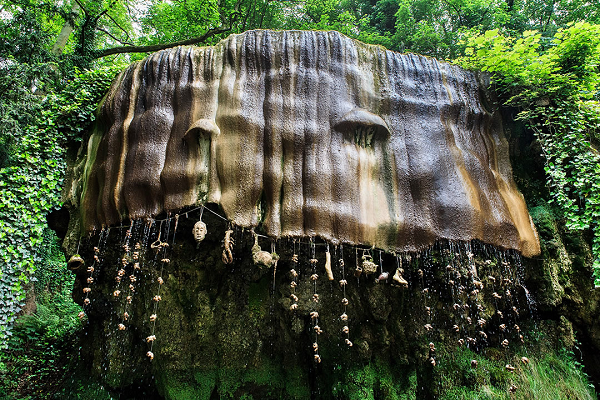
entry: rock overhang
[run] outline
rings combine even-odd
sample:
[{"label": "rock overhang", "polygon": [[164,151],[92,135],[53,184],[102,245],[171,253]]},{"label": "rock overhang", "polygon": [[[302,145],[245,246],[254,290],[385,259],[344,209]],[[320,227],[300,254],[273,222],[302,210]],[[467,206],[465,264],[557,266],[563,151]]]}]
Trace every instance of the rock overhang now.
[{"label": "rock overhang", "polygon": [[369,245],[392,251],[415,251],[431,245],[437,238],[466,241],[476,239],[499,247],[518,250],[528,257],[539,253],[539,240],[523,199],[514,184],[500,112],[487,107],[486,81],[479,74],[423,56],[401,54],[357,42],[336,32],[282,31],[253,31],[231,36],[213,47],[182,47],[159,52],[129,67],[116,80],[101,105],[97,123],[83,155],[69,195],[72,202],[81,212],[81,231],[113,225],[127,218],[146,218],[208,202],[218,203],[231,223],[250,228],[260,225],[269,236],[319,236],[330,241]]}]

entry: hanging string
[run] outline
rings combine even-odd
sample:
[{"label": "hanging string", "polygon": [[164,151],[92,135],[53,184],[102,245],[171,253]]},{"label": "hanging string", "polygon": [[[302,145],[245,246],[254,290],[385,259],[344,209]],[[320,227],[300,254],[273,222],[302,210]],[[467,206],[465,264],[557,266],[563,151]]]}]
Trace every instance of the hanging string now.
[{"label": "hanging string", "polygon": [[[104,247],[108,234],[107,233],[105,238],[105,232],[108,233],[108,230],[103,228],[102,229],[99,236],[98,245],[94,249],[94,253],[92,265],[87,268],[88,276],[86,279],[87,286],[83,288],[83,292],[85,296],[83,303],[83,307],[84,311],[79,312],[78,317],[82,320],[86,314],[85,310],[88,308],[91,303],[89,296],[92,291],[91,287],[94,281],[94,271],[100,264],[101,251]],[[78,252],[79,250],[79,244],[78,246]]]},{"label": "hanging string", "polygon": [[315,248],[313,239],[311,236],[310,241],[310,257],[311,257],[309,261],[312,267],[312,274],[310,279],[313,283],[313,294],[314,310],[310,314],[315,338],[313,343],[314,359],[316,363],[321,363],[321,358],[317,351],[319,350],[318,343],[318,336],[323,332],[319,325],[319,316],[316,305],[319,303],[319,295],[317,292],[317,282],[318,276],[316,272],[316,267],[317,261],[315,252]]},{"label": "hanging string", "polygon": [[170,231],[170,220],[166,219],[167,223],[166,232],[166,238],[165,242],[161,242],[162,226],[162,220],[159,230],[158,238],[156,242],[158,245],[157,257],[162,250],[162,257],[160,261],[161,265],[161,269],[157,281],[158,285],[156,294],[153,298],[154,304],[153,314],[149,317],[152,324],[151,333],[145,340],[150,344],[150,348],[146,355],[152,361],[154,357],[153,349],[153,345],[156,338],[155,334],[157,317],[158,304],[162,299],[160,295],[161,288],[164,283],[162,276],[163,274],[165,265],[171,262],[166,256],[167,256],[168,239]]},{"label": "hanging string", "polygon": [[[129,290],[127,295],[123,313],[122,316],[124,322],[128,321],[130,316],[129,311],[129,307],[132,303],[136,288],[136,284],[141,277],[140,273],[143,266],[141,250],[147,248],[147,239],[149,235],[150,225],[141,223],[141,220],[137,220],[138,224],[143,226],[142,233],[142,241],[137,241],[134,246],[134,250],[131,256],[133,267],[129,277]],[[135,231],[139,231],[138,227]]]},{"label": "hanging string", "polygon": [[[113,297],[118,300],[120,296],[121,292],[120,288],[121,284],[121,281],[125,275],[126,271],[125,270],[129,262],[130,254],[130,248],[129,244],[132,233],[133,225],[135,220],[131,220],[129,228],[126,230],[125,235],[122,242],[122,246],[124,253],[122,257],[117,261],[117,272],[115,278],[116,284],[115,289],[113,292]],[[118,324],[118,330],[122,331],[126,329],[126,326],[122,322]]]},{"label": "hanging string", "polygon": [[291,292],[290,296],[292,303],[290,307],[290,311],[296,312],[298,305],[298,298],[296,294],[296,290],[298,274],[296,268],[298,268],[298,255],[296,252],[296,239],[294,239],[293,242],[292,269],[290,270],[290,274],[292,278],[290,285]]},{"label": "hanging string", "polygon": [[347,310],[348,302],[346,294],[346,287],[347,283],[345,271],[345,263],[343,257],[343,245],[340,245],[340,258],[338,263],[341,267],[342,271],[342,278],[339,282],[343,292],[343,297],[341,302],[343,307],[343,312],[340,318],[344,325],[342,328],[342,332],[346,334],[345,342],[350,348],[354,344],[350,341],[349,336],[348,319]]}]

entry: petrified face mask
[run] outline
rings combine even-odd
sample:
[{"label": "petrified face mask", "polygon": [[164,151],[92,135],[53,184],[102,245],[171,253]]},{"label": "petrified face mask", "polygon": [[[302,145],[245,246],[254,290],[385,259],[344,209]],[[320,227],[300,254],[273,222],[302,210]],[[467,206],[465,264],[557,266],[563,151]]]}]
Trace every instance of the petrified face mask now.
[{"label": "petrified face mask", "polygon": [[199,221],[194,225],[193,230],[193,236],[197,243],[199,243],[204,240],[205,237],[207,232],[207,228],[205,223],[201,221]]}]

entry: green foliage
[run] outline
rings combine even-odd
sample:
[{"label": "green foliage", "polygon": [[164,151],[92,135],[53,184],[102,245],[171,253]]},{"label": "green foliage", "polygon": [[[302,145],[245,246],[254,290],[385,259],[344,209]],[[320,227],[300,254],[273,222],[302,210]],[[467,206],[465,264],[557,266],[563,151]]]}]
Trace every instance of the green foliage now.
[{"label": "green foliage", "polygon": [[57,10],[53,5],[25,0],[15,0],[7,3],[1,10],[5,13],[0,20],[0,60],[9,55],[18,62],[31,64],[48,61],[51,57],[49,52],[54,32],[52,32],[50,20],[57,14]]},{"label": "green foliage", "polygon": [[44,244],[38,254],[43,264],[36,274],[40,279],[36,281],[34,293],[38,309],[31,315],[25,315],[18,319],[14,327],[13,334],[10,338],[8,348],[0,353],[0,397],[23,398],[30,396],[37,398],[50,398],[53,393],[59,390],[62,384],[77,360],[77,334],[81,327],[78,314],[82,309],[70,299],[74,276],[67,270],[59,244],[59,240],[52,231],[46,230],[43,235]]},{"label": "green foliage", "polygon": [[340,380],[333,385],[332,394],[333,398],[358,399],[374,399],[379,398],[405,400],[412,400],[416,398],[417,394],[417,373],[412,369],[409,374],[403,376],[399,376],[398,371],[394,371],[390,366],[379,359],[361,367],[351,367],[343,376]]},{"label": "green foliage", "polygon": [[[0,168],[0,257],[4,266],[0,275],[0,347],[5,347],[7,337],[11,336],[10,327],[25,297],[25,288],[37,267],[43,262],[40,251],[44,244],[45,215],[59,204],[61,187],[66,166],[65,153],[68,142],[81,139],[82,133],[93,119],[95,107],[120,67],[114,66],[109,68],[80,72],[75,70],[70,79],[64,83],[64,89],[48,94],[35,94],[25,86],[2,102],[2,107],[9,110],[8,117],[2,120],[2,136],[6,151],[5,165]],[[28,73],[32,67],[21,66]],[[44,78],[36,81],[43,82]]]},{"label": "green foliage", "polygon": [[491,72],[497,85],[507,98],[507,104],[520,107],[519,118],[525,120],[536,135],[546,160],[545,169],[551,194],[551,200],[561,208],[568,228],[575,230],[591,230],[593,234],[594,274],[596,286],[600,286],[600,156],[595,146],[600,132],[600,106],[597,99],[600,82],[600,26],[587,23],[578,23],[558,31],[547,49],[543,48],[541,34],[531,31],[516,39],[499,34],[497,30],[470,37],[467,41],[466,56],[457,60],[463,66]]},{"label": "green foliage", "polygon": [[[524,348],[514,352],[499,351],[491,348],[486,350],[487,354],[482,355],[465,348],[461,348],[441,351],[438,365],[434,370],[434,381],[439,383],[432,388],[436,397],[450,400],[501,399],[542,399],[546,400],[565,399],[591,400],[596,399],[593,388],[588,382],[587,376],[582,372],[582,366],[575,358],[573,352],[562,349],[557,350],[543,346],[539,352],[526,354]],[[527,356],[527,363],[520,361],[523,355]],[[514,372],[507,370],[506,365],[514,367]],[[472,366],[471,360],[477,361],[476,366]],[[509,389],[514,385],[514,393]]]}]

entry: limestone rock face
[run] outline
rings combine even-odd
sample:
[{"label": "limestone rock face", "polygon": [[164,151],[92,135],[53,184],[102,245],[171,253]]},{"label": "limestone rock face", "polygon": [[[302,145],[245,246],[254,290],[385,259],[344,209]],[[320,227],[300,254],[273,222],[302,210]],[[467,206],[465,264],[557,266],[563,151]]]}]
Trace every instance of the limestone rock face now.
[{"label": "limestone rock face", "polygon": [[199,203],[219,203],[231,223],[251,229],[260,225],[272,237],[318,236],[333,243],[366,244],[393,251],[416,251],[430,246],[438,238],[466,241],[476,239],[529,256],[540,253],[538,239],[523,198],[514,185],[500,114],[491,108],[484,79],[475,73],[422,56],[400,54],[357,42],[336,32],[253,31],[231,36],[213,47],[182,47],[159,52],[131,66],[118,77],[101,105],[98,123],[87,144],[87,155],[82,157],[70,194],[72,203],[81,209],[82,231],[113,225],[126,218],[145,218]]}]

